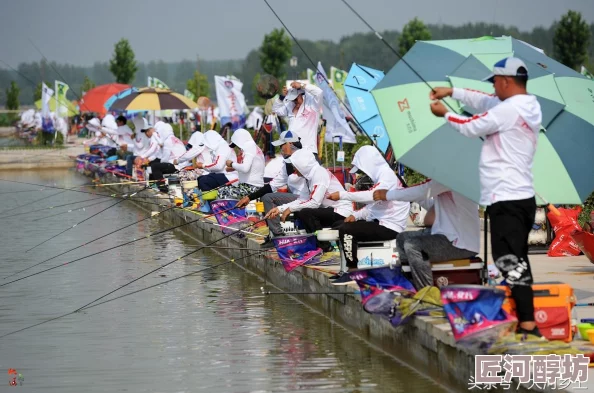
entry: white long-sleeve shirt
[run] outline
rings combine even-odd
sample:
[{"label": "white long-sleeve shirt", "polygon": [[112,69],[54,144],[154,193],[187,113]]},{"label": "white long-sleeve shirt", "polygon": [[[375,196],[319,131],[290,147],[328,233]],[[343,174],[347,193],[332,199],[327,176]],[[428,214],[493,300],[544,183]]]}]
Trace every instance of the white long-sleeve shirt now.
[{"label": "white long-sleeve shirt", "polygon": [[403,188],[402,184],[394,172],[389,166],[376,148],[372,146],[363,146],[356,153],[353,159],[352,164],[367,174],[375,184],[370,190],[353,192],[341,191],[339,199],[367,204],[361,209],[354,212],[353,215],[357,220],[364,220],[369,221],[378,220],[380,225],[399,233],[405,231],[410,210],[410,203],[397,200],[391,201],[374,201],[373,196],[373,192],[380,189],[387,190]]},{"label": "white long-sleeve shirt", "polygon": [[231,141],[242,150],[242,158],[241,162],[233,162],[231,166],[238,171],[239,182],[249,184],[256,187],[260,187],[264,186],[263,178],[265,167],[265,159],[261,149],[257,146],[249,132],[244,129],[238,129],[233,134]]},{"label": "white long-sleeve shirt", "polygon": [[481,192],[480,204],[486,206],[502,201],[527,199],[535,196],[533,181],[532,167],[542,120],[541,108],[536,98],[531,95],[515,95],[503,101],[494,96],[471,90],[454,88],[452,97],[465,105],[484,112],[471,117],[467,117],[448,112],[445,117],[449,124],[463,135],[469,137],[486,137],[482,147],[479,165]]},{"label": "white long-sleeve shirt", "polygon": [[277,207],[281,213],[288,209],[294,212],[309,208],[332,207],[337,214],[347,217],[353,213],[352,203],[344,200],[334,201],[326,198],[327,195],[336,192],[344,191],[344,187],[332,173],[325,168],[319,165],[312,152],[306,149],[301,149],[291,155],[291,161],[297,170],[302,174],[306,181],[310,193],[308,199],[299,199]]},{"label": "white long-sleeve shirt", "polygon": [[323,92],[320,88],[314,85],[308,84],[304,86],[305,94],[303,103],[295,115],[293,112],[295,105],[293,102],[283,103],[278,97],[273,104],[272,109],[277,115],[288,117],[289,125],[289,129],[300,137],[302,145],[309,148],[314,153],[318,153],[317,142],[317,136],[322,102]]},{"label": "white long-sleeve shirt", "polygon": [[392,189],[388,191],[386,196],[387,200],[393,200],[413,202],[421,202],[433,199],[433,205],[435,209],[435,219],[431,229],[431,234],[440,234],[446,236],[455,247],[478,253],[480,252],[480,223],[478,213],[478,204],[434,181],[433,180],[403,189]]}]

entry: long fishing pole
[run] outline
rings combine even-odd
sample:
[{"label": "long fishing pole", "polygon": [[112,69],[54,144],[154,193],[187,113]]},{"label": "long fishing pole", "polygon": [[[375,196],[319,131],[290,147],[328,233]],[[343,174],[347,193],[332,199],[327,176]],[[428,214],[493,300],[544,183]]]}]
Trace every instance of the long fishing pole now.
[{"label": "long fishing pole", "polygon": [[[20,208],[25,206],[29,206],[36,203],[40,202],[44,200],[66,192],[67,191],[62,191],[55,194],[52,194],[50,195],[39,199],[27,204],[11,208],[0,211],[0,215],[1,214],[5,212]],[[1,215],[0,218],[2,218]]]},{"label": "long fishing pole", "polygon": [[46,189],[45,189],[41,188],[43,189],[27,190],[15,191],[1,192],[0,195],[13,194],[18,193],[29,192],[42,191],[46,191]]},{"label": "long fishing pole", "polygon": [[[120,200],[111,205],[104,209],[103,209],[87,218],[77,223],[72,226],[67,228],[59,233],[42,242],[27,250],[24,252],[26,253],[48,242],[49,241],[54,239],[64,233],[91,219],[96,216],[117,205],[125,201],[127,199],[120,199]],[[140,192],[144,191],[144,189],[140,191]]]},{"label": "long fishing pole", "polygon": [[[137,239],[100,251],[52,267],[5,283],[0,285],[2,287],[40,274],[69,265],[78,261],[86,259],[90,257],[98,255],[111,250],[131,244],[135,242],[149,238],[196,222],[200,222],[216,214],[221,214],[233,210],[233,208],[209,215],[178,225],[148,234]],[[61,255],[82,247],[102,238],[103,238],[137,223],[145,220],[151,217],[147,217],[147,218],[131,224],[116,231],[102,236],[94,240],[72,249],[22,270],[5,277],[4,279],[9,278],[28,270],[48,261],[56,258]],[[160,214],[174,207],[167,208],[159,213]]]},{"label": "long fishing pole", "polygon": [[107,200],[101,200],[103,201],[96,202],[92,204],[88,205],[75,209],[71,209],[65,212],[62,212],[47,216],[33,220],[31,220],[31,222],[35,222],[39,221],[58,216],[63,214],[67,214],[73,212],[82,210],[85,211],[85,209],[99,204],[107,202]]},{"label": "long fishing pole", "polygon": [[16,69],[14,68],[4,61],[0,59],[0,63],[1,62],[19,75],[24,79],[29,82],[32,86],[36,88],[37,86],[38,85],[22,73]]},{"label": "long fishing pole", "polygon": [[[41,211],[54,209],[57,208],[67,206],[74,204],[82,203],[92,201],[99,199],[104,199],[102,198],[92,198],[90,199],[67,203],[65,204],[46,207],[29,211],[6,216],[2,216],[1,215],[0,220],[9,218],[17,216],[24,215]],[[107,200],[105,200],[101,202],[107,202]]]},{"label": "long fishing pole", "polygon": [[[272,7],[267,0],[263,0],[291,37],[315,69],[317,73],[323,78],[330,88],[330,83],[326,77],[319,71],[317,66],[312,59],[307,53],[302,46],[283,21],[280,17],[275,11]],[[336,97],[343,105],[343,106],[349,113],[359,129],[359,130],[363,131],[364,129],[352,112],[348,107],[336,93],[333,88],[332,91]],[[396,171],[396,175],[405,188],[407,184],[403,178]],[[372,144],[375,147],[375,144],[371,137],[364,132],[362,132]],[[387,163],[390,164],[384,155],[382,153],[382,156]]]},{"label": "long fishing pole", "polygon": [[104,301],[93,305],[89,305],[71,312],[41,322],[0,336],[0,339],[44,324],[57,320],[94,307],[120,299],[140,292],[165,284],[193,275],[222,266],[226,265],[230,263],[234,263],[237,261],[263,252],[264,250],[247,255],[243,257],[231,259],[225,262],[220,263],[216,265],[197,270],[172,279],[163,281],[141,289],[110,299]]}]

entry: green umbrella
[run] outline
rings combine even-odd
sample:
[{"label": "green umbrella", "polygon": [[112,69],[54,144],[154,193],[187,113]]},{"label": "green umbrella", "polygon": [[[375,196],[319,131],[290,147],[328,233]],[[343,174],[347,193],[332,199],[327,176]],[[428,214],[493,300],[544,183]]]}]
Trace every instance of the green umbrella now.
[{"label": "green umbrella", "polygon": [[[444,86],[474,89],[493,93],[492,84],[480,81],[490,74],[494,63],[511,55],[520,58],[526,63],[529,73],[528,92],[536,96],[541,106],[543,114],[542,130],[539,137],[533,169],[536,192],[549,203],[570,204],[581,204],[594,189],[594,177],[591,173],[594,161],[594,81],[546,56],[542,51],[528,44],[510,37],[483,37],[478,39],[419,41],[411,49],[392,69],[372,91],[392,144],[396,158],[404,164],[478,202],[480,193],[478,165],[482,143],[481,139],[473,139],[462,136],[443,119],[432,115],[429,106],[430,87]],[[449,97],[445,101],[452,111],[461,114],[474,114],[470,108],[462,107]]]},{"label": "green umbrella", "polygon": [[[63,102],[63,106],[66,106],[67,110],[67,114],[61,114],[62,116],[65,115],[69,117],[73,117],[75,115],[79,113],[79,112],[75,104],[70,101],[66,100],[67,101]],[[51,97],[49,103],[50,112],[51,111],[56,112],[56,102],[55,97]],[[41,99],[40,99],[35,102],[36,109],[41,110],[42,107],[42,103]]]}]

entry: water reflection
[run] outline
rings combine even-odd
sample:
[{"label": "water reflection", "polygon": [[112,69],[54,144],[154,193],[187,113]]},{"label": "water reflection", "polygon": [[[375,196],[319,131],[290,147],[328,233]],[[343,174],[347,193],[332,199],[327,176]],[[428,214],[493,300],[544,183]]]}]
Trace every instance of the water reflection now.
[{"label": "water reflection", "polygon": [[[260,293],[261,280],[236,266],[228,264],[25,331],[0,341],[0,367],[17,369],[26,376],[21,391],[65,392],[197,392],[232,393],[297,391],[304,392],[442,392],[441,388],[377,351],[320,315],[287,296],[265,296]],[[196,248],[195,241],[177,231],[167,232],[0,289],[0,335],[5,333],[71,311],[111,290]],[[26,255],[23,251],[101,209],[101,205],[80,213],[73,213],[33,223],[27,220],[0,220],[1,239],[0,272],[3,276],[143,218],[148,214],[123,203]],[[221,262],[217,255],[209,251],[200,251],[132,284],[116,296]],[[52,261],[53,266],[168,227],[163,222],[148,220]],[[67,171],[0,173],[0,178],[12,177],[35,183],[53,182],[70,187],[88,180]],[[39,199],[39,191],[6,201],[7,208]],[[0,182],[0,192],[25,189],[33,187]],[[55,198],[63,203],[81,197],[67,194]]]}]

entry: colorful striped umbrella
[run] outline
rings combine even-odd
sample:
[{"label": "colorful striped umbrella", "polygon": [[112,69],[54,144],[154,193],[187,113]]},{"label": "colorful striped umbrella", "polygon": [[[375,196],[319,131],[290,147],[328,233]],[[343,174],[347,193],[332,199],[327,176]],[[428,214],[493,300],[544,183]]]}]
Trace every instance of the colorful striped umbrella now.
[{"label": "colorful striped umbrella", "polygon": [[126,96],[116,99],[109,107],[110,111],[123,110],[130,111],[137,110],[146,111],[177,110],[191,110],[197,107],[197,104],[181,94],[172,91],[167,89],[147,87],[141,88],[136,91],[125,90]]},{"label": "colorful striped umbrella", "polygon": [[[429,177],[478,202],[480,193],[478,166],[482,143],[480,138],[473,139],[462,136],[442,118],[434,116],[430,110],[429,88],[439,86],[469,88],[493,93],[492,85],[480,80],[489,75],[495,62],[512,55],[521,59],[527,64],[529,75],[528,92],[536,96],[542,108],[543,120],[533,167],[535,189],[547,202],[558,204],[581,204],[594,189],[594,177],[590,172],[594,164],[594,81],[548,57],[537,48],[510,37],[484,37],[477,39],[418,41],[399,63],[393,67],[372,91],[398,160]],[[460,107],[457,101],[448,98],[444,101],[455,113],[472,113],[469,108]]]}]

